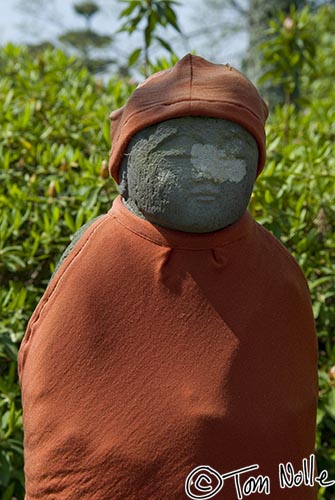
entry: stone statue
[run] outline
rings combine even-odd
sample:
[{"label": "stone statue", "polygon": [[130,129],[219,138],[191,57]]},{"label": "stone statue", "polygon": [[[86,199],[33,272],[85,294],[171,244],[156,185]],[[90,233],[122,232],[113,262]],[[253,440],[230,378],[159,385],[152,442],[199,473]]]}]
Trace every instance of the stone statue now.
[{"label": "stone statue", "polygon": [[234,223],[242,216],[247,207],[256,176],[258,161],[258,149],[256,141],[248,131],[234,122],[208,117],[185,117],[168,120],[140,131],[131,139],[120,170],[120,192],[124,200],[124,205],[136,215],[151,222],[171,229],[197,233],[216,231]]},{"label": "stone statue", "polygon": [[291,255],[271,234],[254,221],[247,208],[254,183],[264,167],[267,107],[251,82],[230,66],[213,64],[197,56],[187,55],[169,70],[157,73],[139,85],[124,107],[112,113],[110,171],[121,191],[109,212],[85,225],[63,257],[31,319],[19,351],[19,373],[22,392],[25,445],[26,500],[180,500],[207,498],[242,498],[254,493],[256,498],[278,500],[317,500],[313,460],[317,395],[317,341],[308,288],[303,274]]}]

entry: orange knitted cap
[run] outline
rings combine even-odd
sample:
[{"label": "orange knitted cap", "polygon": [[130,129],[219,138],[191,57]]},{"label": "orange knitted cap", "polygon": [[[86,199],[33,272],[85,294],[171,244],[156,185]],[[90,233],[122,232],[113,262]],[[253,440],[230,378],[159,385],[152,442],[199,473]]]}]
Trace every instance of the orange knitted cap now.
[{"label": "orange knitted cap", "polygon": [[118,172],[124,154],[131,138],[139,131],[149,126],[169,119],[186,116],[202,116],[226,119],[241,125],[251,133],[257,142],[259,150],[259,157],[257,175],[259,175],[264,166],[266,154],[266,140],[264,127],[268,114],[268,108],[253,84],[237,70],[228,65],[214,64],[198,56],[187,54],[175,66],[170,69],[155,73],[137,87],[125,105],[121,108],[112,112],[110,116],[112,149],[110,154],[109,169],[113,178],[118,182]]}]

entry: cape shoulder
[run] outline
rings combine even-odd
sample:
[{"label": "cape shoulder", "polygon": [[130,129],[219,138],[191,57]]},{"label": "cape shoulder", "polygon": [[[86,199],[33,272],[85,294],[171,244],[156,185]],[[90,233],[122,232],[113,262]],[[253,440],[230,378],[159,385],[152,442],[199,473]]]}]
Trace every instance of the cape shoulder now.
[{"label": "cape shoulder", "polygon": [[64,251],[61,256],[49,281],[49,284],[56,274],[58,270],[61,266],[62,264],[69,255],[81,238],[86,232],[92,224],[93,224],[105,216],[107,214],[103,214],[101,215],[96,217],[92,219],[87,222],[77,231],[74,234],[70,243]]},{"label": "cape shoulder", "polygon": [[260,236],[266,244],[269,249],[273,253],[279,258],[283,260],[290,271],[295,278],[302,282],[303,282],[308,292],[309,295],[310,293],[308,282],[300,266],[291,253],[287,249],[281,241],[262,225],[255,221],[255,224]]},{"label": "cape shoulder", "polygon": [[23,359],[23,355],[26,345],[29,341],[34,327],[44,311],[49,301],[57,287],[59,281],[68,268],[81,252],[85,251],[86,246],[95,233],[106,220],[110,221],[108,214],[104,214],[89,221],[76,232],[70,244],[63,253],[59,262],[52,276],[29,321],[19,349],[18,364],[18,372],[20,377],[22,369]]}]

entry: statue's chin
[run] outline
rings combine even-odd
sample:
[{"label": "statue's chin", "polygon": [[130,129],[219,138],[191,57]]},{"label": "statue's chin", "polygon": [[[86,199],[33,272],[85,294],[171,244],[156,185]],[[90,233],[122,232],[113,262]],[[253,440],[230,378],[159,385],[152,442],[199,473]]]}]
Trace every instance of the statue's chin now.
[{"label": "statue's chin", "polygon": [[192,220],[192,222],[185,221],[179,220],[174,219],[172,222],[163,218],[151,216],[152,215],[143,215],[143,217],[151,223],[171,230],[193,233],[208,233],[220,230],[234,223],[237,219],[233,220],[219,221],[213,224],[213,220],[208,221],[198,220]]},{"label": "statue's chin", "polygon": [[198,207],[196,204],[174,203],[167,204],[164,209],[153,204],[151,209],[141,207],[133,200],[123,199],[123,203],[128,210],[138,217],[158,226],[172,230],[193,233],[208,233],[220,230],[233,224],[242,216],[245,210],[245,205],[240,204],[237,206],[226,207],[221,203],[217,203],[216,207],[211,206],[206,203]]}]

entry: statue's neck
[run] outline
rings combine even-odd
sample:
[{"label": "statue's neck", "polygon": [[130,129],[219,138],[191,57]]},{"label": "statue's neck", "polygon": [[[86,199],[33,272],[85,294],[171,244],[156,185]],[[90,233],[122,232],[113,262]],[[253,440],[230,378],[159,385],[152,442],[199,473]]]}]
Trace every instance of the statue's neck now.
[{"label": "statue's neck", "polygon": [[143,214],[138,208],[136,204],[133,200],[126,200],[126,199],[122,197],[122,201],[124,206],[131,212],[135,215],[144,220],[147,220],[145,216]]}]

